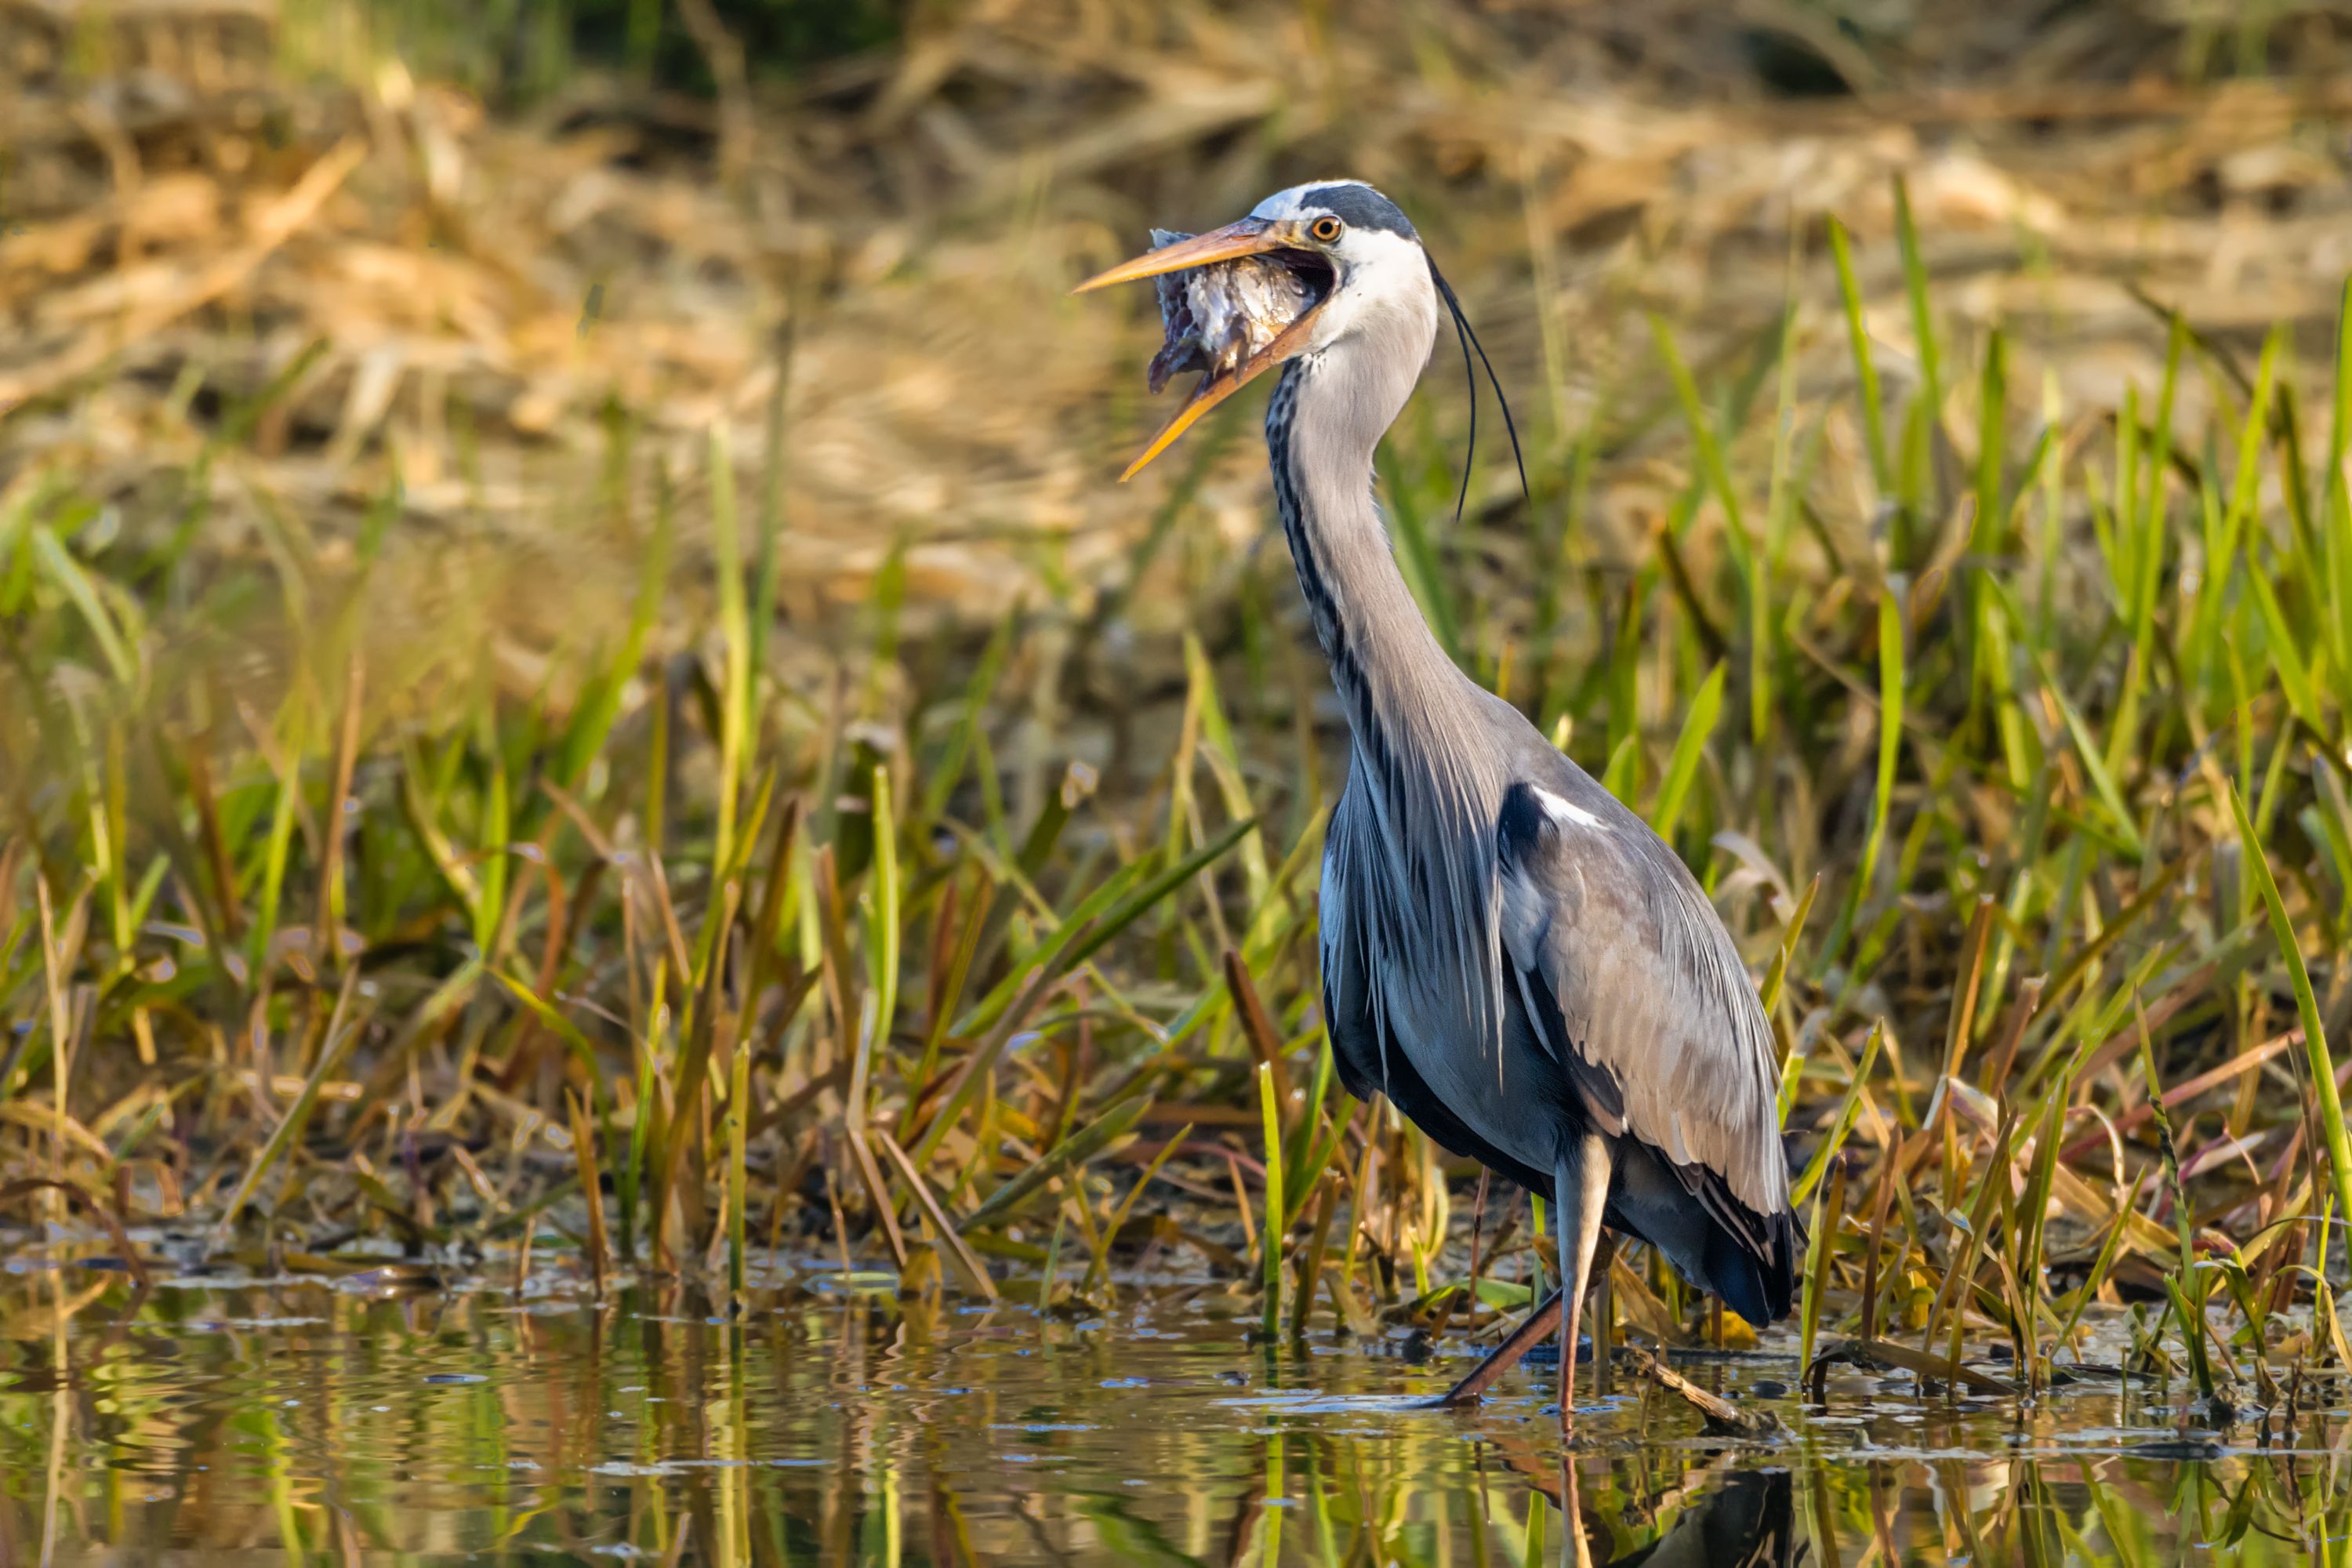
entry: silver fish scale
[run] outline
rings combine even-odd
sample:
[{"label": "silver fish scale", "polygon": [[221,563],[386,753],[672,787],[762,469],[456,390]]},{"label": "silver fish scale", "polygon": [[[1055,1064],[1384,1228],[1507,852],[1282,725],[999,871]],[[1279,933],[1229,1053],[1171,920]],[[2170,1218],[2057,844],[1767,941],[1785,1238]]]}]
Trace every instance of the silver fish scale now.
[{"label": "silver fish scale", "polygon": [[[1148,384],[1156,394],[1175,373],[1190,369],[1225,374],[1262,351],[1307,308],[1309,301],[1307,289],[1290,268],[1265,257],[1245,257],[1161,275],[1155,279],[1165,331],[1164,343],[1150,363]],[[1181,232],[1153,229],[1153,250],[1193,237]]]}]

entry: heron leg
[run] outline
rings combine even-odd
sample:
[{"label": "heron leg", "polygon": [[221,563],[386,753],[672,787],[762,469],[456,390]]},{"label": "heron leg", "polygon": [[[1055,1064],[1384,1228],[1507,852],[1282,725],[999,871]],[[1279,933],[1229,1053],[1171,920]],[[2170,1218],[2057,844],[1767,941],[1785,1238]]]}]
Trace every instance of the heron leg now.
[{"label": "heron leg", "polygon": [[[1574,1370],[1582,1307],[1606,1205],[1612,1165],[1607,1142],[1598,1133],[1587,1131],[1557,1161],[1555,1171],[1556,1222],[1566,1304],[1560,1366],[1559,1412],[1562,1433],[1572,1431]],[[1596,1342],[1595,1361],[1607,1352]]]},{"label": "heron leg", "polygon": [[1561,1317],[1562,1292],[1555,1290],[1473,1370],[1435,1403],[1441,1407],[1462,1407],[1475,1404],[1488,1388],[1528,1352],[1554,1331]]}]

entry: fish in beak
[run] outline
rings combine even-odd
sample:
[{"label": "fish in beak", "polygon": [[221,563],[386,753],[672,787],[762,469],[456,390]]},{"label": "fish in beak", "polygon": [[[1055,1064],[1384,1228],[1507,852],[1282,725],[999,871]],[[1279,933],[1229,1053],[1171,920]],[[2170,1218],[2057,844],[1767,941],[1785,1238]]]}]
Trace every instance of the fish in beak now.
[{"label": "fish in beak", "polygon": [[1306,347],[1313,318],[1329,294],[1335,273],[1324,253],[1297,233],[1295,223],[1248,218],[1207,234],[1186,236],[1154,230],[1154,249],[1083,282],[1075,293],[1147,278],[1158,281],[1166,339],[1150,364],[1150,385],[1157,393],[1175,372],[1195,369],[1204,372],[1185,405],[1120,477],[1124,482],[1163,452],[1204,415],[1264,371]]}]

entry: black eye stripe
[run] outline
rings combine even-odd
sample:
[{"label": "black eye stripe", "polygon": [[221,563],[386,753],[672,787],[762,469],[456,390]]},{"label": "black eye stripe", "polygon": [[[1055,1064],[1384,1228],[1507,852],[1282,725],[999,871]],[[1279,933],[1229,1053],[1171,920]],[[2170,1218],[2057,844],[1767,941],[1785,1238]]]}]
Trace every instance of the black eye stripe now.
[{"label": "black eye stripe", "polygon": [[1412,224],[1392,202],[1368,185],[1351,182],[1313,187],[1299,194],[1300,205],[1338,216],[1343,222],[1356,228],[1382,230],[1410,239],[1418,237]]}]

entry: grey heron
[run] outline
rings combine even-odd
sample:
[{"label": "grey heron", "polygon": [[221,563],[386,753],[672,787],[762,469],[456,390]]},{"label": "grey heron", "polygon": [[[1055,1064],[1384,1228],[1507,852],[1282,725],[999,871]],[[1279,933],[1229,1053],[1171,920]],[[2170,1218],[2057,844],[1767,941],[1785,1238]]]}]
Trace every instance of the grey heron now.
[{"label": "grey heron", "polygon": [[1460,310],[1403,212],[1369,184],[1345,180],[1307,184],[1270,195],[1241,221],[1157,248],[1087,280],[1079,289],[1219,267],[1285,268],[1288,314],[1216,353],[1182,359],[1207,371],[1191,399],[1127,472],[1139,470],[1206,412],[1270,367],[1282,367],[1265,420],[1276,497],[1301,590],[1351,726],[1350,775],[1328,823],[1319,900],[1323,1011],[1340,1079],[1360,1099],[1381,1091],[1439,1145],[1517,1181],[1555,1205],[1563,1289],[1447,1397],[1472,1400],[1564,1314],[1559,1414],[1570,1427],[1580,1311],[1601,1226],[1652,1244],[1686,1278],[1759,1325],[1786,1314],[1803,1236],[1791,1206],[1777,1110],[1779,1075],[1769,1021],[1732,938],[1692,873],[1652,828],[1543,737],[1523,715],[1460,670],[1431,631],[1396,564],[1372,497],[1373,449],[1411,395],[1449,310],[1467,338]]}]

